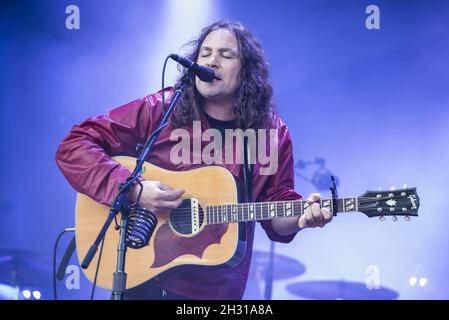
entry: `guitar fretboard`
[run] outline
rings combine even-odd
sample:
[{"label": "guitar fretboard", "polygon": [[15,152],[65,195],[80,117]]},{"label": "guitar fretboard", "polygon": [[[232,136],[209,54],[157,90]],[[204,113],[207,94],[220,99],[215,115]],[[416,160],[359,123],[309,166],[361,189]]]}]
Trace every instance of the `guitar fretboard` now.
[{"label": "guitar fretboard", "polygon": [[[310,205],[309,203],[303,200],[295,200],[291,201],[261,202],[216,205],[210,205],[206,207],[206,224],[216,224],[236,222],[256,221],[290,217],[303,215],[305,211]],[[341,198],[337,199],[337,212],[343,212],[358,211],[358,197],[352,198]],[[323,199],[318,202],[321,208],[326,208],[333,212],[333,199]]]}]

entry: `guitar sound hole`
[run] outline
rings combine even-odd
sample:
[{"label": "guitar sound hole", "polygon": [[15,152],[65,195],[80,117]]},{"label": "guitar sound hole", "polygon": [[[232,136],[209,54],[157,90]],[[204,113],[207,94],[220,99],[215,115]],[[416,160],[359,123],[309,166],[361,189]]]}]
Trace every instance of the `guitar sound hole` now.
[{"label": "guitar sound hole", "polygon": [[[170,217],[170,222],[175,231],[181,234],[185,235],[189,235],[193,233],[191,199],[184,199],[181,205],[177,208],[172,211]],[[203,225],[204,217],[203,212],[201,206],[199,206],[199,226]]]}]

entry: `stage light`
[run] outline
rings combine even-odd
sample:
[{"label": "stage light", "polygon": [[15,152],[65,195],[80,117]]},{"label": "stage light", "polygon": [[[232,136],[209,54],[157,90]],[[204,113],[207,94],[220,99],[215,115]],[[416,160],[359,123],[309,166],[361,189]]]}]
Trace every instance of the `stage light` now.
[{"label": "stage light", "polygon": [[[188,47],[181,48],[183,44],[188,42],[198,35],[202,28],[216,20],[218,10],[216,1],[204,0],[172,0],[163,2],[166,4],[165,15],[161,16],[161,32],[156,33],[159,38],[157,49],[150,41],[151,48],[150,52],[154,55],[154,59],[149,59],[149,63],[148,70],[154,70],[154,75],[159,75],[162,69],[162,64],[166,56],[171,53],[184,55],[192,48]],[[172,85],[179,73],[176,63],[171,62],[168,65],[165,76],[166,85]]]},{"label": "stage light", "polygon": [[22,291],[22,295],[23,295],[25,299],[30,299],[31,295],[31,294],[30,290],[24,290]]},{"label": "stage light", "polygon": [[415,277],[411,277],[409,280],[409,284],[410,286],[414,286],[417,282],[417,278]]},{"label": "stage light", "polygon": [[423,278],[425,277],[419,279],[419,284],[422,288],[423,287],[427,284],[427,278]]},{"label": "stage light", "polygon": [[36,290],[34,291],[33,292],[33,296],[36,300],[40,300],[41,296],[41,292]]}]

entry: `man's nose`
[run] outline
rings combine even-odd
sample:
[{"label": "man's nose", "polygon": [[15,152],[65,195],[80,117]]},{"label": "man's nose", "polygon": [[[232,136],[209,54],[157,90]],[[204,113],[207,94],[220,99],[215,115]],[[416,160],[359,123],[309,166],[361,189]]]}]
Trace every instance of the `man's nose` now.
[{"label": "man's nose", "polygon": [[213,53],[210,57],[208,63],[207,61],[207,66],[211,68],[218,68],[219,66],[219,64],[217,56],[214,54]]}]

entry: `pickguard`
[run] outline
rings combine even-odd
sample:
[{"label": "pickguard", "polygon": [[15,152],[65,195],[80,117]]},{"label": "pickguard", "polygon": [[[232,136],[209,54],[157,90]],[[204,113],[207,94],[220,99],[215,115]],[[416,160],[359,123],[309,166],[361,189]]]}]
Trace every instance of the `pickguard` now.
[{"label": "pickguard", "polygon": [[160,228],[158,228],[154,237],[154,261],[150,268],[155,268],[164,266],[183,255],[190,254],[202,259],[205,250],[211,245],[216,243],[219,244],[223,236],[226,232],[228,228],[227,224],[208,225],[198,234],[192,237],[183,237],[178,235],[173,232],[168,223],[164,223]]}]

